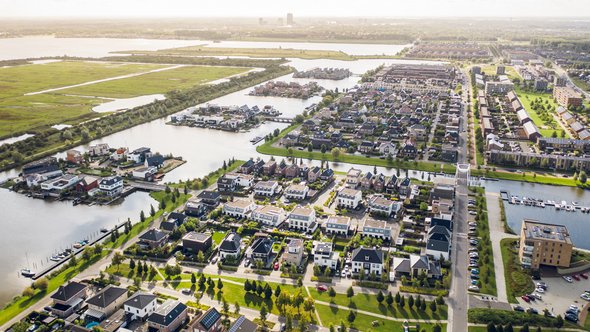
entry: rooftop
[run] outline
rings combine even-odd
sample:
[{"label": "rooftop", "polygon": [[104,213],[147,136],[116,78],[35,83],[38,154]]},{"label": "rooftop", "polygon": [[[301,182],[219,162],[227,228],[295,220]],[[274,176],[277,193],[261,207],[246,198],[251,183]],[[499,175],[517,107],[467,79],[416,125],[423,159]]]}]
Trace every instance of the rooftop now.
[{"label": "rooftop", "polygon": [[544,223],[536,220],[530,219],[524,219],[521,234],[524,233],[525,239],[542,240],[572,244],[570,236],[568,231],[566,227],[562,225]]}]

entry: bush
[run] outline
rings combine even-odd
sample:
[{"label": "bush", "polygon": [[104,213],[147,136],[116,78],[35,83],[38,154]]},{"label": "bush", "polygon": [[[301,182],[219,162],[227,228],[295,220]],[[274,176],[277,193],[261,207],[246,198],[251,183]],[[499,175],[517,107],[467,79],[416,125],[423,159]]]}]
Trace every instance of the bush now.
[{"label": "bush", "polygon": [[498,325],[499,324],[503,324],[522,325],[526,323],[530,325],[534,325],[546,327],[554,327],[557,323],[557,319],[543,316],[544,315],[537,315],[521,312],[496,309],[478,308],[468,310],[468,321],[471,323],[482,324],[486,324],[490,323]]}]

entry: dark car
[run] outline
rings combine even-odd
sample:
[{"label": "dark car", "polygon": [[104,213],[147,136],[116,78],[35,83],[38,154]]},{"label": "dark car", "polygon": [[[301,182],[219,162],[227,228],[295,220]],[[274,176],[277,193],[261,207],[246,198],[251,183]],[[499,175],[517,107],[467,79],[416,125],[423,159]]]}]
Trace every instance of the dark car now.
[{"label": "dark car", "polygon": [[534,308],[530,308],[526,310],[528,311],[527,312],[531,314],[538,314],[538,310]]},{"label": "dark car", "polygon": [[576,315],[570,314],[566,314],[564,318],[566,319],[564,320],[567,320],[571,322],[577,323],[579,319],[578,318]]},{"label": "dark car", "polygon": [[513,307],[514,311],[524,312],[525,310],[525,308],[521,306],[517,305]]}]

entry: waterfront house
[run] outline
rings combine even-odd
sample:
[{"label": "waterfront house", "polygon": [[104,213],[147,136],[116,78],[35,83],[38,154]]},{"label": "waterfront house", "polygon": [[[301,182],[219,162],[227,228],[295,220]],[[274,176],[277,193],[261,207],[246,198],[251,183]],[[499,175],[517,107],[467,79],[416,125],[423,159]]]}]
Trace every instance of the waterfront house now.
[{"label": "waterfront house", "polygon": [[234,178],[236,182],[236,187],[248,188],[252,187],[254,180],[254,176],[250,174],[246,174],[240,173],[230,172],[232,173],[226,173],[224,176],[227,178]]},{"label": "waterfront house", "polygon": [[337,193],[336,202],[338,207],[349,209],[356,209],[358,206],[362,198],[362,192],[359,190],[348,188],[343,188]]},{"label": "waterfront house", "polygon": [[66,161],[72,164],[76,164],[77,165],[83,162],[84,162],[84,157],[82,153],[80,151],[71,149],[73,150],[70,150],[66,151]]},{"label": "waterfront house", "polygon": [[328,267],[333,271],[338,267],[339,255],[337,251],[333,251],[333,244],[330,242],[326,242],[314,241],[313,246],[312,253],[314,257],[314,264],[320,267]]},{"label": "waterfront house", "polygon": [[286,188],[285,192],[285,196],[287,199],[296,200],[300,201],[305,199],[306,198],[309,191],[309,187],[307,185],[301,184],[291,184],[290,186]]},{"label": "waterfront house", "polygon": [[61,192],[70,188],[76,185],[80,180],[79,176],[72,174],[65,174],[55,179],[51,179],[41,183],[41,189],[47,191],[52,191]]},{"label": "waterfront house", "polygon": [[130,321],[137,320],[145,321],[149,315],[151,315],[157,308],[158,304],[157,300],[157,296],[149,293],[141,292],[141,291],[136,293],[126,301],[124,302],[123,307],[125,312],[129,318]]},{"label": "waterfront house", "polygon": [[88,154],[92,157],[104,156],[110,153],[110,148],[108,144],[104,143],[100,143],[98,144],[89,146],[88,150]]},{"label": "waterfront house", "polygon": [[99,322],[112,315],[115,311],[121,307],[128,297],[127,289],[110,285],[109,285],[98,292],[86,301],[88,308],[85,313],[87,319],[94,320]]},{"label": "waterfront house", "polygon": [[128,148],[124,147],[122,147],[117,149],[111,154],[110,159],[112,159],[114,161],[122,161],[127,160],[128,150]]},{"label": "waterfront house", "polygon": [[365,276],[373,275],[380,276],[383,272],[383,253],[380,249],[360,247],[355,249],[352,253],[351,262],[352,260],[352,273],[356,275],[357,274],[364,273]]},{"label": "waterfront house", "polygon": [[358,185],[360,181],[361,174],[361,170],[359,169],[351,168],[347,173],[346,180],[346,184],[351,188],[356,188]]},{"label": "waterfront house", "polygon": [[99,183],[99,189],[106,195],[110,197],[114,197],[118,196],[122,193],[124,184],[123,183],[123,178],[119,176],[114,176],[108,177],[102,179]]},{"label": "waterfront house", "polygon": [[269,263],[272,256],[272,247],[273,241],[266,237],[257,237],[252,243],[250,247],[247,251],[247,257],[255,261],[260,261],[265,267]]},{"label": "waterfront house", "polygon": [[149,331],[168,332],[172,332],[178,330],[188,317],[188,307],[179,301],[168,299],[157,308],[147,319]]},{"label": "waterfront house", "polygon": [[142,247],[150,249],[161,247],[167,241],[168,237],[168,233],[157,229],[153,228],[140,235],[138,244]]},{"label": "waterfront house", "polygon": [[192,231],[183,236],[182,240],[183,250],[187,252],[195,254],[199,252],[205,252],[211,247],[212,243],[212,237],[210,233],[200,233]]},{"label": "waterfront house", "polygon": [[213,307],[211,307],[191,323],[189,327],[189,332],[219,332],[223,330],[222,317],[220,313]]},{"label": "waterfront house", "polygon": [[210,206],[211,207],[216,207],[219,203],[221,194],[219,192],[210,190],[204,190],[198,194],[197,197],[200,200],[205,204]]},{"label": "waterfront house", "polygon": [[324,169],[321,174],[320,176],[320,180],[324,181],[328,181],[333,179],[334,173],[335,172],[331,169]]},{"label": "waterfront house", "polygon": [[289,215],[289,228],[310,233],[313,233],[317,227],[315,210],[309,206],[302,207],[298,205]]},{"label": "waterfront house", "polygon": [[255,163],[253,160],[254,159],[250,159],[240,166],[239,171],[240,172],[245,174],[249,174],[253,172]]},{"label": "waterfront house", "polygon": [[154,181],[154,177],[157,172],[157,168],[152,166],[148,167],[140,167],[136,169],[133,170],[132,173],[133,178],[144,181]]},{"label": "waterfront house", "polygon": [[235,191],[237,186],[237,179],[233,177],[229,177],[225,175],[222,176],[217,179],[217,188],[220,192],[224,193],[231,192]]},{"label": "waterfront house", "polygon": [[42,174],[48,178],[50,178],[61,175],[62,171],[60,170],[59,165],[55,157],[47,157],[39,160],[35,161],[25,164],[22,168],[22,172],[23,176],[35,174]]},{"label": "waterfront house", "polygon": [[298,176],[299,174],[299,168],[297,165],[293,164],[287,166],[286,167],[284,171],[285,177],[290,178],[294,178]]},{"label": "waterfront house", "polygon": [[252,213],[251,219],[260,223],[266,226],[273,227],[277,227],[281,225],[285,220],[286,216],[284,209],[276,206],[268,205],[258,206]]},{"label": "waterfront house", "polygon": [[371,189],[373,184],[374,176],[371,172],[366,172],[361,178],[360,183],[361,189],[366,191]]},{"label": "waterfront house", "polygon": [[366,236],[374,238],[377,238],[390,241],[392,238],[392,226],[385,221],[381,220],[377,220],[366,216],[362,223],[361,232],[362,236]]},{"label": "waterfront house", "polygon": [[228,202],[223,205],[223,213],[232,217],[239,218],[246,218],[250,213],[252,211],[256,208],[256,204],[252,201],[245,199],[236,199],[236,200]]},{"label": "waterfront house", "polygon": [[272,181],[260,181],[254,185],[254,194],[257,196],[263,196],[270,197],[272,196],[279,191],[279,185],[277,181],[276,181],[270,180]]},{"label": "waterfront house", "polygon": [[241,251],[241,245],[242,241],[241,236],[234,232],[228,232],[222,241],[219,247],[219,255],[221,260],[224,260],[229,257],[234,259],[238,259],[240,255]]},{"label": "waterfront house", "polygon": [[325,225],[326,233],[331,234],[338,235],[346,237],[349,231],[351,223],[351,217],[332,215],[328,217]]},{"label": "waterfront house", "polygon": [[263,174],[267,176],[270,176],[274,175],[277,165],[276,161],[272,160],[269,160],[263,167]]},{"label": "waterfront house", "polygon": [[396,175],[392,175],[391,177],[387,178],[386,182],[385,180],[385,185],[384,189],[387,194],[393,194],[397,192],[398,190],[398,188],[397,183],[398,179]]},{"label": "waterfront house", "polygon": [[398,192],[400,196],[400,197],[405,198],[410,192],[411,181],[409,177],[407,177],[403,179],[402,178],[399,182],[398,180]]},{"label": "waterfront house", "polygon": [[86,193],[93,189],[98,187],[98,178],[93,176],[85,175],[83,175],[78,183],[77,183],[75,188],[77,192],[84,193]]},{"label": "waterfront house", "polygon": [[187,216],[184,214],[176,212],[171,212],[167,217],[167,219],[161,222],[160,227],[161,230],[168,232],[172,232],[182,225],[186,220]]},{"label": "waterfront house", "polygon": [[282,257],[282,262],[292,265],[299,266],[303,260],[304,248],[304,240],[297,238],[289,239]]},{"label": "waterfront house", "polygon": [[318,180],[320,177],[322,173],[321,168],[316,166],[311,168],[310,169],[307,175],[307,179],[309,183],[312,183]]},{"label": "waterfront house", "polygon": [[79,309],[87,295],[87,285],[79,282],[71,281],[64,285],[60,286],[56,292],[51,297],[53,304],[51,307],[51,312],[57,316],[62,318],[66,318]]},{"label": "waterfront house", "polygon": [[149,167],[154,167],[157,169],[159,169],[164,166],[165,159],[162,155],[158,154],[154,154],[154,155],[147,157],[146,157],[144,166]]},{"label": "waterfront house", "polygon": [[148,157],[152,156],[151,149],[146,147],[142,147],[133,151],[127,155],[127,160],[132,162],[136,164],[143,164]]}]

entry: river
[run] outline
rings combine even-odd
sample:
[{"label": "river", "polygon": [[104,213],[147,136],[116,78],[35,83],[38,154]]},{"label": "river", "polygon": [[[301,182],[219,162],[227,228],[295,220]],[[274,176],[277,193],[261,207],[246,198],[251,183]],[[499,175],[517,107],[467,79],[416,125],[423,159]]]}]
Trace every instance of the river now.
[{"label": "river", "polygon": [[[0,190],[0,202],[2,210],[3,234],[7,234],[0,243],[0,248],[4,253],[0,258],[0,280],[5,281],[0,291],[0,302],[6,301],[21,291],[31,281],[18,277],[18,270],[27,265],[25,253],[29,256],[30,264],[39,264],[58,249],[97,232],[102,227],[114,225],[118,220],[137,219],[141,209],[148,210],[151,200],[145,193],[137,193],[130,196],[120,205],[105,207],[74,206],[66,202],[47,202],[30,198],[5,190]],[[267,122],[247,133],[233,133],[199,128],[181,127],[166,125],[168,118],[152,121],[94,141],[89,144],[107,143],[112,147],[126,146],[132,149],[144,146],[150,147],[154,151],[183,157],[188,162],[167,175],[163,180],[170,182],[203,176],[222,165],[223,161],[233,157],[243,159],[259,156],[249,140],[255,136],[265,135],[276,129],[283,129],[288,124]],[[316,80],[320,85],[328,89],[343,89],[352,87],[359,81],[359,75],[382,64],[401,63],[420,63],[425,61],[401,60],[364,60],[354,61],[290,59],[290,64],[300,71],[315,67],[340,67],[349,69],[356,75],[340,81]],[[305,100],[281,98],[248,96],[249,88],[210,101],[220,105],[272,105],[289,118],[299,114],[308,106],[319,101],[320,96]],[[96,48],[87,52],[100,56],[111,50],[140,48],[137,40],[124,40],[128,43],[125,48],[116,41],[100,39],[91,41]],[[13,54],[24,54],[29,57],[47,55],[51,52],[39,46],[39,53],[26,53],[30,41],[25,41],[23,50],[12,50]],[[544,187],[539,189],[558,194],[571,188]],[[0,173],[0,180],[18,175],[18,169]],[[346,172],[352,165],[331,163],[331,167]],[[311,79],[295,79],[288,74],[278,80],[305,82]],[[156,48],[174,47],[179,45],[161,45],[163,41],[153,41]],[[393,174],[395,169],[378,168],[387,175]],[[411,177],[422,178],[422,173],[410,171]],[[331,49],[335,44],[312,44],[326,47],[321,49]],[[372,170],[372,166],[354,166],[365,171]],[[359,53],[368,45],[354,45]],[[52,42],[70,43],[69,40],[59,39]],[[506,180],[489,184],[496,186],[502,185]],[[88,149],[86,145],[76,148],[80,150]],[[180,44],[188,41],[172,41]],[[510,192],[519,194],[516,188]],[[270,156],[262,156],[266,161]],[[108,41],[109,45],[100,44]],[[71,48],[77,51],[78,46]],[[63,157],[63,153],[56,156]]]}]

